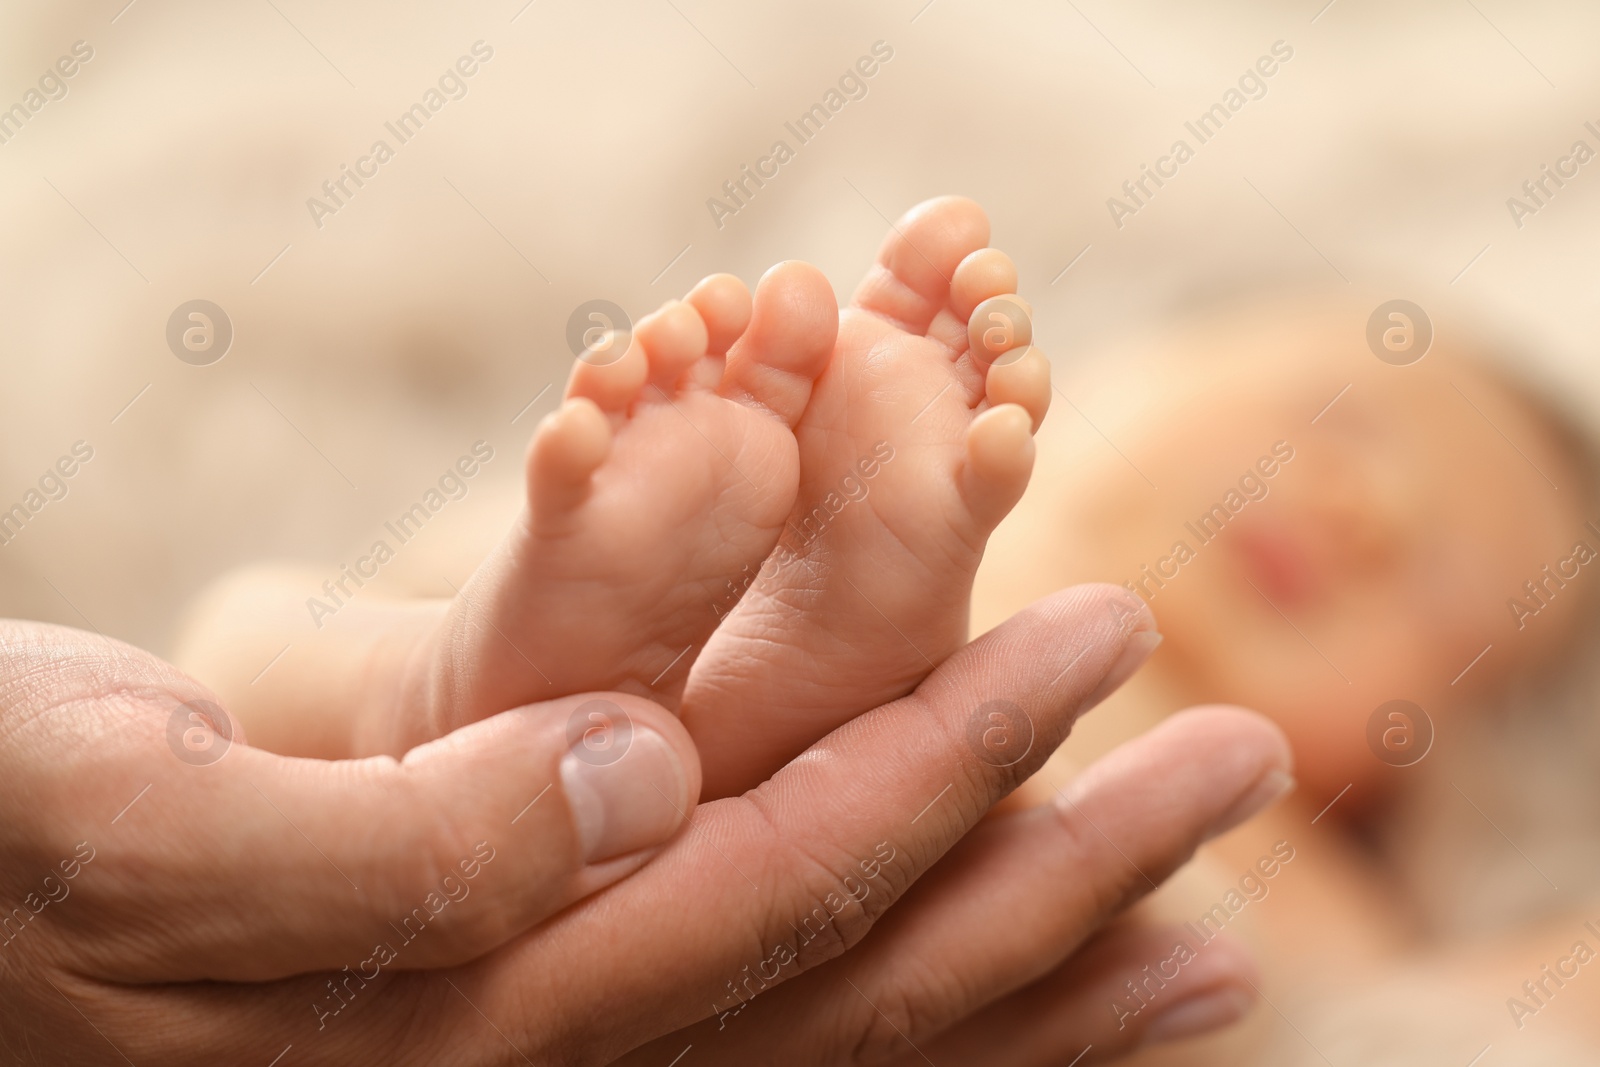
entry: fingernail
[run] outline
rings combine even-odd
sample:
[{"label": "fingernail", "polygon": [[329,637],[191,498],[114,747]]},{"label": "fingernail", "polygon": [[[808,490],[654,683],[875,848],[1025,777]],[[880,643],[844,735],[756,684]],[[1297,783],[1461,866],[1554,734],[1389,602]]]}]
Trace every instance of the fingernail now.
[{"label": "fingernail", "polygon": [[1144,663],[1162,642],[1164,636],[1156,631],[1139,631],[1128,638],[1123,650],[1109,671],[1096,688],[1080,707],[1079,715],[1096,706],[1128,680]]},{"label": "fingernail", "polygon": [[561,759],[560,775],[585,863],[593,863],[662,843],[675,832],[686,816],[687,778],[675,751],[658,733],[635,724],[626,753],[611,763],[592,763],[570,752]]},{"label": "fingernail", "polygon": [[1209,841],[1246,821],[1294,788],[1296,780],[1284,770],[1272,769],[1219,817],[1206,832],[1204,839]]},{"label": "fingernail", "polygon": [[1168,1042],[1216,1030],[1236,1022],[1245,1015],[1253,1003],[1253,997],[1247,992],[1234,987],[1201,994],[1176,1004],[1157,1016],[1146,1029],[1140,1045],[1150,1045]]}]

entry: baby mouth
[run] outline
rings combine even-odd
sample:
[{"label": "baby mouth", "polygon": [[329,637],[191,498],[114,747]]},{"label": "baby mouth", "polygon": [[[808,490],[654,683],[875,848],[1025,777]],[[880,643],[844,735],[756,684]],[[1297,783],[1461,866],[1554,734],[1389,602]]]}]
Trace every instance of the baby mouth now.
[{"label": "baby mouth", "polygon": [[1302,542],[1286,533],[1255,528],[1235,530],[1234,547],[1247,577],[1275,605],[1281,608],[1303,604],[1314,598],[1323,582],[1321,572]]}]

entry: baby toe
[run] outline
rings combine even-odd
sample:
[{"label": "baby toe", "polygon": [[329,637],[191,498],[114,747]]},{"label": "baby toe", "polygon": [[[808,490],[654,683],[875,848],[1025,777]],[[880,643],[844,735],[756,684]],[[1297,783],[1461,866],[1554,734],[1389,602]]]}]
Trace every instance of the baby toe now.
[{"label": "baby toe", "polygon": [[719,392],[723,395],[765,409],[791,427],[797,423],[810,398],[812,386],[829,362],[838,332],[838,307],[830,283],[815,266],[792,260],[769,269],[758,284],[748,327],[730,349]]},{"label": "baby toe", "polygon": [[567,400],[559,409],[542,420],[529,445],[527,461],[528,494],[536,519],[548,519],[553,513],[569,509],[586,494],[590,478],[609,455],[613,436],[610,419],[591,399],[579,397]]},{"label": "baby toe", "polygon": [[708,349],[711,355],[723,356],[749,325],[752,313],[752,299],[748,289],[742,281],[733,275],[724,273],[709,276],[697,283],[685,299],[698,310],[708,330]]},{"label": "baby toe", "polygon": [[964,322],[970,321],[973,312],[980,303],[991,298],[1016,292],[1018,280],[1017,269],[1010,256],[998,249],[982,248],[972,253],[962,260],[953,274],[949,301],[952,312]]},{"label": "baby toe", "polygon": [[709,339],[708,327],[696,307],[689,302],[673,300],[640,321],[635,329],[635,336],[643,346],[648,364],[648,379],[669,392],[687,369],[707,354]]},{"label": "baby toe", "polygon": [[990,228],[986,214],[978,204],[964,197],[948,196],[925,201],[910,210],[893,226],[880,249],[877,261],[857,288],[854,305],[884,316],[913,333],[924,334],[949,300],[953,274],[965,258],[988,244]]},{"label": "baby toe", "polygon": [[975,363],[987,367],[1016,360],[1032,340],[1032,308],[1021,298],[1013,293],[986,299],[977,305],[969,319],[967,329],[968,349]]},{"label": "baby toe", "polygon": [[609,332],[581,354],[569,377],[565,394],[568,399],[584,398],[592,401],[603,411],[615,414],[625,414],[633,404],[649,375],[649,361],[643,345],[634,332]]},{"label": "baby toe", "polygon": [[1037,432],[1048,410],[1051,399],[1051,370],[1049,362],[1041,350],[1034,346],[1029,345],[1012,353],[1018,353],[1014,359],[1008,356],[996,362],[988,371],[985,386],[985,396],[991,406],[996,407],[1006,404],[1016,404],[1028,412],[1032,423],[1032,432]]},{"label": "baby toe", "polygon": [[973,420],[967,434],[967,454],[962,483],[963,494],[973,518],[984,527],[992,530],[1020,499],[1027,485],[1034,461],[1035,445],[1032,436],[1033,427],[1031,415],[1019,405],[1006,404],[985,411]]}]

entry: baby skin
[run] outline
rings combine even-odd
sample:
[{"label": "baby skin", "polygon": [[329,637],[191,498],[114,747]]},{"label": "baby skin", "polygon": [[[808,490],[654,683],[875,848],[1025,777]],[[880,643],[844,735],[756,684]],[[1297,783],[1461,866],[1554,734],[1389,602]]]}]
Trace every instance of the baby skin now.
[{"label": "baby skin", "polygon": [[[988,247],[988,220],[970,200],[945,198],[921,204],[898,223],[843,313],[820,271],[793,261],[771,269],[752,294],[734,277],[716,274],[639,322],[618,359],[581,358],[572,371],[564,403],[537,428],[526,454],[524,509],[509,533],[451,601],[436,608],[396,607],[397,626],[366,615],[362,634],[324,632],[318,642],[350,641],[350,655],[321,655],[313,669],[344,675],[312,678],[286,658],[274,685],[333,704],[341,693],[389,693],[356,716],[350,750],[398,753],[471,722],[526,704],[582,692],[630,691],[678,711],[700,748],[709,798],[748,790],[850,717],[905,694],[965,641],[972,580],[989,533],[1021,496],[1033,464],[1033,435],[1049,404],[1048,364],[1035,348],[1010,258]],[[204,669],[253,736],[265,694]],[[200,619],[193,632],[229,632]]]},{"label": "baby skin", "polygon": [[831,354],[837,330],[836,302],[826,278],[805,263],[784,263],[767,272],[753,298],[739,279],[716,274],[639,322],[620,357],[593,361],[593,349],[573,367],[562,406],[539,425],[526,453],[526,507],[509,535],[459,592],[434,635],[414,653],[407,722],[417,742],[524,703],[585,691],[628,691],[675,708],[692,660],[718,622],[713,606],[728,577],[769,554],[795,501],[800,461],[793,431]]},{"label": "baby skin", "polygon": [[1034,347],[1014,265],[1004,253],[987,247],[990,227],[982,209],[969,200],[948,196],[918,205],[894,225],[840,320],[838,343],[797,426],[802,483],[782,543],[758,574],[745,575],[749,590],[714,635],[691,677],[680,713],[701,751],[707,798],[736,794],[758,784],[851,715],[905,695],[966,640],[973,579],[989,534],[1020,498],[1032,470],[1034,434],[1048,408],[1051,387],[1047,359]]}]

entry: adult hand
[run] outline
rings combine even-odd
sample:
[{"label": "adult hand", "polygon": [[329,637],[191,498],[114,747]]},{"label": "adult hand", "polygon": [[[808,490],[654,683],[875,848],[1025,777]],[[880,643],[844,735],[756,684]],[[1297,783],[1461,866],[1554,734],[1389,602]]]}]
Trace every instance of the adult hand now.
[{"label": "adult hand", "polygon": [[[1237,1020],[1255,1000],[1256,967],[1246,950],[1220,936],[1192,953],[1193,935],[1169,923],[1114,921],[1125,907],[1163,881],[1205,840],[1239,823],[1280,795],[1287,784],[1288,751],[1279,733],[1256,716],[1227,707],[1182,712],[1094,764],[1051,804],[983,820],[953,847],[851,951],[735,1010],[664,1038],[623,1059],[627,1064],[666,1064],[691,1045],[680,1067],[696,1064],[875,1064],[1004,1067],[1087,1066],[1113,1060],[1142,1045],[1215,1029]],[[1148,1007],[1130,1014],[1129,980],[1147,997]],[[785,905],[792,920],[804,911],[802,899]],[[917,823],[926,824],[949,798]],[[805,846],[824,855],[828,846]]]},{"label": "adult hand", "polygon": [[[1178,718],[1083,776],[1062,806],[1003,816],[974,829],[990,806],[1039,766],[1114,671],[1128,635],[1106,608],[1116,589],[1084,587],[1053,596],[952,657],[913,694],[842,726],[756,791],[695,809],[690,828],[629,878],[518,934],[554,902],[589,889],[566,794],[558,789],[510,822],[557,773],[558,758],[540,739],[560,736],[582,697],[505,713],[394,760],[322,762],[285,759],[237,746],[211,767],[186,767],[166,750],[165,721],[175,698],[193,699],[194,684],[136,654],[83,639],[66,655],[11,632],[12,683],[4,689],[5,775],[0,779],[1,849],[10,894],[72,852],[99,816],[94,858],[7,948],[2,1032],[8,1044],[60,1062],[267,1063],[603,1063],[623,1055],[683,1062],[877,1063],[934,1040],[951,1048],[1010,1026],[999,1062],[1035,1062],[1043,1048],[1075,1055],[1092,1032],[1047,1029],[1088,1002],[1061,962],[1109,916],[1184,860],[1200,840],[1271,799],[1289,757],[1277,732],[1257,719],[1224,709]],[[998,699],[1010,701],[1034,735],[1025,755],[1006,766],[978,740]],[[671,721],[641,702],[610,697],[678,754],[691,798],[698,774]],[[404,921],[447,877],[471,888],[414,933]],[[489,842],[495,856],[467,874],[478,841]],[[664,781],[658,808],[680,812]],[[78,685],[59,696],[63,662]],[[498,937],[503,947],[461,964]],[[1207,964],[1227,978],[1227,956]]]},{"label": "adult hand", "polygon": [[[946,1042],[958,1062],[1067,1062],[1091,1042],[1122,1050],[1205,991],[1239,996],[1251,972],[1241,956],[1221,947],[1169,987],[1172,997],[1119,1033],[1102,993],[1107,975],[1139,956],[1148,942],[1115,941],[1081,973],[1063,962],[1111,917],[1186,860],[1201,841],[1250,815],[1284,790],[1289,757],[1283,737],[1262,719],[1226,708],[1182,715],[1109,757],[1081,777],[1059,805],[981,822],[992,805],[1038,768],[1083,711],[1126,675],[1118,666],[1131,634],[1152,624],[1142,607],[1134,627],[1123,627],[1110,605],[1128,606],[1125,591],[1099,585],[1068,590],[1046,599],[950,658],[910,696],[863,715],[829,735],[757,790],[697,808],[689,831],[630,879],[581,903],[452,978],[459,1003],[427,997],[438,1056],[477,1026],[504,1063],[742,1063],[847,1064],[891,1061],[925,1042]],[[1032,734],[1032,745],[988,748],[981,737],[998,713]],[[987,1040],[991,1057],[971,1054]]]},{"label": "adult hand", "polygon": [[[47,1063],[267,1063],[283,1052],[282,1064],[369,1062],[361,1027],[345,1024],[352,1013],[399,1033],[407,1015],[402,999],[374,990],[396,973],[444,967],[479,957],[558,910],[637,869],[680,827],[699,792],[699,760],[685,731],[668,712],[636,697],[566,698],[487,719],[404,755],[334,762],[283,757],[245,746],[209,693],[174,668],[138,650],[78,631],[9,621],[0,625],[0,1048]],[[624,717],[632,718],[623,758],[585,743],[599,716]]]}]

